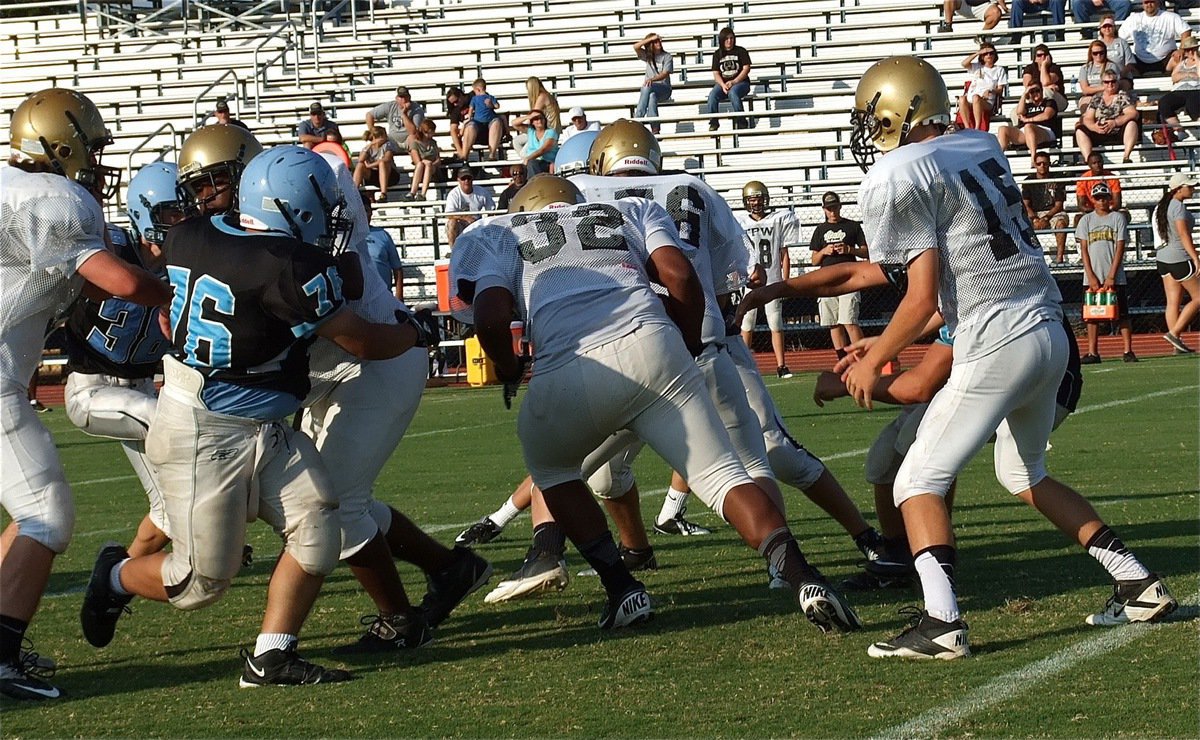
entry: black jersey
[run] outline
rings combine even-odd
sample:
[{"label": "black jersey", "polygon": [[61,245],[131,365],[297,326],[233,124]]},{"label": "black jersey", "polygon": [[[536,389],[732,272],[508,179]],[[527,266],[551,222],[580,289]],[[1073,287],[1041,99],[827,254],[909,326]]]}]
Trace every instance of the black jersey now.
[{"label": "black jersey", "polygon": [[[823,222],[815,228],[810,242],[810,248],[814,253],[830,245],[841,245],[853,248],[865,246],[867,242],[860,223],[851,219],[842,218],[836,223]],[[821,268],[844,262],[852,262],[858,260],[854,254],[836,254],[827,256],[821,261]]]},{"label": "black jersey", "polygon": [[217,217],[201,216],[176,225],[168,233],[164,247],[168,257],[168,275],[175,293],[170,306],[171,341],[185,363],[212,379],[243,387],[285,392],[302,399],[309,391],[307,346],[317,327],[343,305],[341,282],[334,259],[328,253],[292,238],[242,231]]},{"label": "black jersey", "polygon": [[[139,305],[119,298],[112,297],[99,302],[81,297],[72,308],[66,323],[66,345],[69,371],[90,374],[100,374],[129,379],[149,378],[155,374],[162,356],[171,348],[159,325],[157,308]],[[134,265],[143,266],[138,248],[126,232],[109,228],[115,255]]]}]

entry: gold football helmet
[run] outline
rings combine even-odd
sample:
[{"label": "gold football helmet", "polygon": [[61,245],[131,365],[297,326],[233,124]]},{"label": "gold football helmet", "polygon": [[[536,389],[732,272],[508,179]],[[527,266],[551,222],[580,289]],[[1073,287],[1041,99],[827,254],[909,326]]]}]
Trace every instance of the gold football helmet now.
[{"label": "gold football helmet", "polygon": [[[188,137],[181,148],[178,164],[180,185],[193,206],[204,212],[224,211],[236,205],[239,180],[246,165],[264,149],[250,132],[238,126],[219,124],[200,127]],[[228,202],[224,197],[228,193]]]},{"label": "gold football helmet", "polygon": [[660,172],[662,156],[660,146],[653,134],[640,123],[625,119],[620,119],[602,128],[589,150],[588,165],[591,174],[606,176],[629,172],[656,175]]},{"label": "gold football helmet", "polygon": [[509,203],[508,211],[511,213],[540,211],[554,204],[564,204],[571,205],[586,202],[580,190],[565,177],[544,173],[536,176],[528,181],[526,185],[519,189]]},{"label": "gold football helmet", "polygon": [[949,96],[941,74],[926,61],[910,56],[894,56],[875,63],[863,75],[858,85],[852,115],[851,151],[855,159],[865,172],[874,161],[876,151],[886,152],[903,145],[912,128],[926,124],[948,125],[951,121]]},{"label": "gold football helmet", "polygon": [[742,190],[742,199],[743,205],[747,212],[756,215],[760,215],[766,212],[769,205],[769,192],[767,187],[764,183],[755,180],[746,183]]},{"label": "gold football helmet", "polygon": [[32,162],[79,183],[103,199],[111,198],[119,184],[119,170],[100,165],[103,148],[112,142],[112,137],[94,103],[81,93],[63,88],[49,88],[33,94],[18,106],[11,119],[10,146],[19,161]]}]

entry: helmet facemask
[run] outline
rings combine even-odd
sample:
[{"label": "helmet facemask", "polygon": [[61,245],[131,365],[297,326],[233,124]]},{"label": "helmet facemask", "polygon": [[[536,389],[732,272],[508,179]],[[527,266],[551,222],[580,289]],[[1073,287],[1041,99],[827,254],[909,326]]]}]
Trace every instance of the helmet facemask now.
[{"label": "helmet facemask", "polygon": [[[336,202],[330,202],[325,196],[315,176],[309,173],[308,179],[319,201],[326,225],[323,233],[316,237],[314,246],[335,255],[341,254],[348,247],[353,231],[353,223],[344,198],[340,197]],[[274,202],[277,208],[289,225],[293,236],[302,241],[309,242],[298,219],[310,220],[316,215],[310,212],[295,213],[286,201],[275,197]]]}]

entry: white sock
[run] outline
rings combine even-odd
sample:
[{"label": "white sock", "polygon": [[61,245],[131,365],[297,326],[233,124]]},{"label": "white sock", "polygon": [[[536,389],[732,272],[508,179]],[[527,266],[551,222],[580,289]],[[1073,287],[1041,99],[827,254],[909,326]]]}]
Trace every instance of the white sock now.
[{"label": "white sock", "polygon": [[257,636],[254,657],[258,657],[267,652],[274,649],[282,650],[286,650],[297,642],[298,638],[294,635],[282,633],[262,633]]},{"label": "white sock", "polygon": [[503,528],[510,522],[520,513],[520,509],[513,503],[513,497],[510,496],[508,500],[495,512],[487,516],[498,528]]},{"label": "white sock", "polygon": [[126,558],[115,565],[110,571],[109,582],[110,580],[110,588],[117,594],[121,596],[127,596],[131,593],[123,587],[120,581],[120,572],[130,560],[130,558]]},{"label": "white sock", "polygon": [[680,491],[672,487],[669,487],[665,500],[656,520],[657,523],[663,524],[679,516],[686,507],[688,492],[684,491]]},{"label": "white sock", "polygon": [[915,567],[920,578],[926,610],[931,616],[945,622],[952,622],[959,619],[961,615],[951,580],[941,565],[933,555],[926,551],[917,556],[915,560]]}]

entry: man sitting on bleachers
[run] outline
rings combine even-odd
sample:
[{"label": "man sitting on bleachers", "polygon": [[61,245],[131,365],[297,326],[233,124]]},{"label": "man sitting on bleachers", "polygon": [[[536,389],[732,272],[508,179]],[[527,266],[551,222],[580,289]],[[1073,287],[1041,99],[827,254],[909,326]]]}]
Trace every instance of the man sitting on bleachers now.
[{"label": "man sitting on bleachers", "polygon": [[315,102],[310,105],[308,119],[301,120],[297,127],[297,136],[300,145],[310,149],[326,140],[341,144],[343,141],[338,124],[327,117],[321,103]]},{"label": "man sitting on bleachers", "polygon": [[1162,0],[1143,0],[1143,12],[1131,14],[1120,27],[1119,36],[1129,43],[1135,55],[1134,65],[1140,75],[1165,73],[1167,63],[1177,49],[1177,39],[1185,39],[1191,36],[1190,26],[1177,14],[1161,8]]}]

